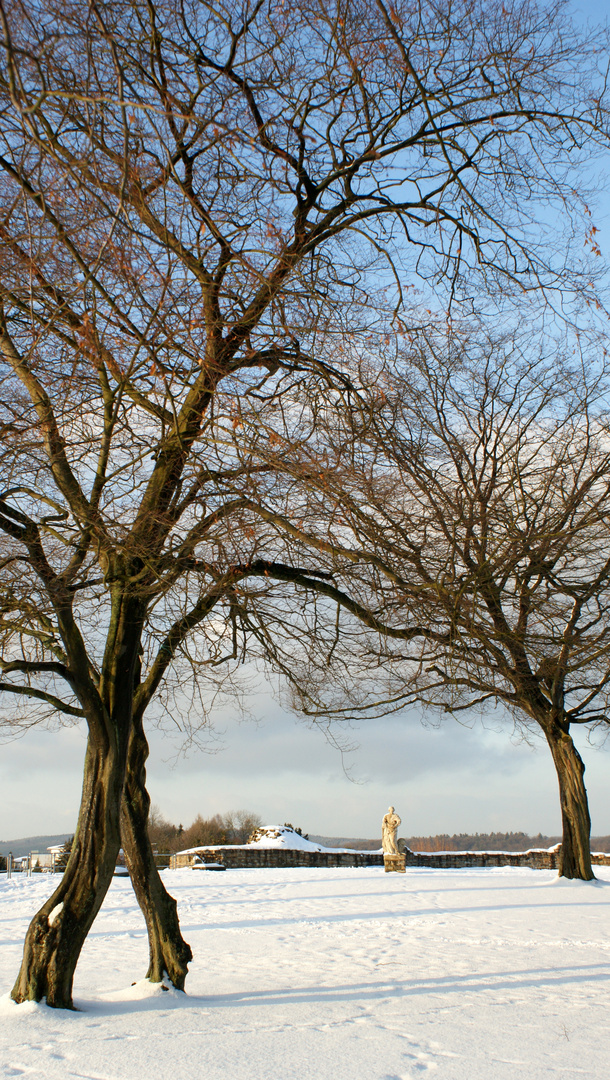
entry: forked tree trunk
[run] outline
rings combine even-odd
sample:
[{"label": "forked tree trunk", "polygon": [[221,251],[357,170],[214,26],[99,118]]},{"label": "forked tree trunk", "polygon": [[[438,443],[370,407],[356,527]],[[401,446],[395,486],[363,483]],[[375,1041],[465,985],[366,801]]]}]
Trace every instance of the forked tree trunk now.
[{"label": "forked tree trunk", "polygon": [[175,899],[166,891],[157,869],[148,834],[148,817],[150,800],[146,787],[145,765],[148,755],[148,745],[143,729],[141,717],[136,716],[133,722],[129,745],[125,784],[121,809],[121,834],[124,853],[135,893],[147,925],[149,944],[149,966],[146,977],[153,982],[161,982],[166,976],[177,989],[183,990],[189,962],[192,958],[191,948],[181,935]]},{"label": "forked tree trunk", "polygon": [[584,783],[584,764],[568,732],[562,730],[558,724],[552,724],[545,728],[545,734],[551,750],[558,777],[562,818],[562,841],[558,867],[559,875],[567,878],[587,880],[594,879],[591,862],[590,845],[590,833],[591,827],[587,795]]},{"label": "forked tree trunk", "polygon": [[85,760],[83,788],[79,818],[68,864],[58,887],[33,918],[27,931],[21,968],[11,996],[17,1002],[46,1000],[47,1005],[59,1008],[72,1008],[72,989],[74,973],[85,939],[107,893],[113,874],[120,845],[119,817],[125,766],[124,753],[103,740],[95,741],[90,733]]}]

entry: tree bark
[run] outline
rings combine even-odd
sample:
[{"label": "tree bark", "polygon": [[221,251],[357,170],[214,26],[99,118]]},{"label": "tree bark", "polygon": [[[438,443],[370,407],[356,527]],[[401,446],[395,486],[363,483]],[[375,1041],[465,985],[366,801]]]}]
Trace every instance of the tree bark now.
[{"label": "tree bark", "polygon": [[[21,968],[11,995],[16,1002],[45,1000],[49,1006],[73,1009],[72,990],[74,973],[84,942],[109,888],[120,847],[120,816],[132,715],[134,681],[138,662],[143,612],[143,603],[126,588],[120,579],[114,591],[99,689],[92,689],[88,679],[81,678],[79,696],[87,715],[89,729],[79,818],[69,861],[59,886],[34,917],[27,931]],[[72,669],[79,672],[79,664],[88,665],[83,643],[73,621],[71,611],[60,608],[62,633],[68,653],[73,655]]]},{"label": "tree bark", "polygon": [[146,977],[152,982],[161,982],[166,976],[177,989],[183,990],[192,950],[181,934],[175,899],[167,892],[158,872],[148,834],[148,819],[150,800],[146,787],[145,765],[148,755],[148,745],[140,717],[135,716],[131,730],[125,783],[121,811],[121,835],[124,853],[138,903],[146,921],[149,943],[149,966]]},{"label": "tree bark", "polygon": [[590,844],[590,836],[591,826],[586,789],[584,783],[584,764],[569,733],[561,728],[559,724],[553,723],[545,727],[545,733],[554,761],[558,777],[562,818],[562,841],[558,864],[559,875],[570,879],[593,880],[594,876],[591,863]]},{"label": "tree bark", "polygon": [[68,864],[58,887],[33,918],[27,931],[21,968],[11,996],[18,1004],[27,1000],[42,1001],[55,1008],[73,1008],[72,991],[74,973],[85,939],[105,897],[112,879],[120,844],[119,816],[125,764],[124,752],[101,739],[95,741],[90,733],[86,752],[80,814]]}]

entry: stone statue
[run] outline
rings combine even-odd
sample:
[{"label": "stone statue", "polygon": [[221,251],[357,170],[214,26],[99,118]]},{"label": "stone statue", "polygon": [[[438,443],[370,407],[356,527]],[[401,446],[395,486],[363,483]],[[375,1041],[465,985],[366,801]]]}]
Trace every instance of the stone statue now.
[{"label": "stone statue", "polygon": [[393,806],[390,806],[388,812],[384,817],[382,823],[382,850],[384,854],[396,855],[400,854],[397,846],[396,835],[398,827],[401,823],[401,819],[395,811]]}]

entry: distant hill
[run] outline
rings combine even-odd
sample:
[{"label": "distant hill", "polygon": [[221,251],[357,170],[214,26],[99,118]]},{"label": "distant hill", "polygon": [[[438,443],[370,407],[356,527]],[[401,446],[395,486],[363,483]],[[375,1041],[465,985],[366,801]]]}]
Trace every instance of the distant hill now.
[{"label": "distant hill", "polygon": [[309,840],[324,847],[335,848],[346,848],[356,850],[375,851],[381,848],[381,838],[373,839],[369,840],[339,837],[331,837],[308,834]]},{"label": "distant hill", "polygon": [[70,833],[64,834],[34,836],[4,841],[0,841],[0,854],[6,855],[9,851],[15,856],[26,855],[33,851],[45,852],[48,847],[64,843],[74,834]]}]

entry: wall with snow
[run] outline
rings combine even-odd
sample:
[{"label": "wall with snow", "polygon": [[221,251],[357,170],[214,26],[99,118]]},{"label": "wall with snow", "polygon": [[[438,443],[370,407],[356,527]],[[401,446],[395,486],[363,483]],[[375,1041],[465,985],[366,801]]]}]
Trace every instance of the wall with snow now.
[{"label": "wall with snow", "polygon": [[[253,842],[243,846],[219,846],[188,849],[171,857],[170,868],[175,869],[190,867],[196,862],[219,862],[228,868],[337,867],[383,866],[383,855],[379,852],[367,852],[345,849],[329,849],[305,839],[288,826],[266,826],[258,830]],[[539,849],[523,852],[473,852],[415,853],[405,848],[406,866],[446,869],[511,866],[538,869],[557,869],[558,846],[549,850]],[[592,855],[592,863],[610,865],[610,854],[597,853]]]},{"label": "wall with snow", "polygon": [[184,852],[171,856],[170,869],[178,869],[191,866],[197,861],[216,863],[220,862],[229,869],[271,867],[275,868],[292,867],[320,867],[325,868],[342,867],[383,866],[383,856],[377,853],[317,851],[298,850],[300,849],[226,846],[227,847],[200,848],[195,851]]}]

